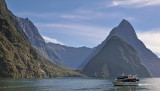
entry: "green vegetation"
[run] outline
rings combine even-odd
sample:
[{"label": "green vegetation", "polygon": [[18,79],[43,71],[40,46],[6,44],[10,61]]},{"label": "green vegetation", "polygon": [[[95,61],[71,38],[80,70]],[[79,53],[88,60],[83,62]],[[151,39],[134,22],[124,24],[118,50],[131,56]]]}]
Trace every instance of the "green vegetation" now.
[{"label": "green vegetation", "polygon": [[4,0],[0,0],[0,78],[35,78],[50,77],[54,77],[73,76],[84,76],[80,74],[69,69],[58,66],[51,62],[40,56],[36,51],[30,44],[28,41],[28,39],[23,31],[19,26],[16,20],[16,18],[7,8],[6,4]]}]

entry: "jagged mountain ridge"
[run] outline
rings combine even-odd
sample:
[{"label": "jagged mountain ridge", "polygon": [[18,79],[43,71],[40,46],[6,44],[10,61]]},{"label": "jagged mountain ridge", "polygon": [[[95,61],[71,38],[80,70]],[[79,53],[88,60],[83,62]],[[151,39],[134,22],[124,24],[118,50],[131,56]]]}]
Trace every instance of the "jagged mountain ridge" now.
[{"label": "jagged mountain ridge", "polygon": [[128,43],[134,47],[138,53],[139,56],[142,61],[142,62],[152,75],[153,76],[160,76],[160,65],[159,67],[160,63],[160,60],[152,51],[147,48],[146,47],[142,41],[138,39],[138,38],[134,29],[132,26],[127,20],[123,19],[120,24],[116,27],[112,29],[112,30],[108,36],[101,44],[96,47],[95,48],[95,49],[91,54],[87,60],[88,61],[98,53],[101,48],[103,48],[103,47],[112,36],[118,36],[125,40]]},{"label": "jagged mountain ridge", "polygon": [[80,76],[80,74],[69,69],[64,68],[56,65],[50,61],[47,60],[39,55],[36,51],[30,44],[26,35],[21,28],[18,23],[15,16],[9,11],[5,2],[5,0],[0,0],[0,43],[0,78],[39,78],[47,76],[49,77],[53,77],[72,76]]},{"label": "jagged mountain ridge", "polygon": [[127,74],[137,74],[139,76],[144,77],[148,77],[151,75],[142,63],[140,59],[136,50],[130,45],[121,38],[117,36],[112,36],[107,42],[101,49],[88,63],[84,68],[82,71],[82,73],[90,77],[109,78],[113,78],[117,76],[117,75],[121,75],[122,73]]},{"label": "jagged mountain ridge", "polygon": [[44,39],[42,37],[39,33],[38,30],[34,24],[27,18],[25,19],[17,17],[17,20],[19,24],[28,37],[30,42],[32,45],[37,51],[37,52],[41,54],[41,56],[42,56],[52,61],[57,64],[62,66],[71,68],[72,69],[78,69],[84,67],[86,62],[84,61],[91,52],[92,50],[91,48],[83,47],[78,48],[65,46],[66,45],[62,45],[51,43],[45,43]]},{"label": "jagged mountain ridge", "polygon": [[160,76],[160,65],[159,67],[160,63],[160,60],[152,51],[147,48],[146,47],[142,41],[138,39],[138,38],[133,27],[132,26],[127,20],[123,19],[120,24],[111,31],[108,37],[109,38],[113,36],[119,36],[129,43],[131,45],[137,50],[139,56],[143,63],[149,71],[154,76]]},{"label": "jagged mountain ridge", "polygon": [[[18,17],[16,17],[17,20],[20,26],[25,33],[25,34],[29,34],[27,36],[29,39],[30,40],[32,39],[32,41],[30,41],[32,45],[35,46],[39,47],[43,47],[45,45],[45,41],[44,40],[40,35],[37,29],[33,23],[27,18],[25,19]],[[33,29],[35,32],[32,32]]]},{"label": "jagged mountain ridge", "polygon": [[62,62],[60,57],[55,53],[53,52],[55,51],[49,51],[51,50],[47,48],[49,47],[47,47],[45,42],[41,35],[39,34],[38,30],[34,24],[27,18],[26,19],[18,17],[16,17],[17,20],[20,26],[23,30],[29,39],[29,41],[31,44],[37,51],[40,55],[57,64],[58,65],[64,66],[64,64]]}]

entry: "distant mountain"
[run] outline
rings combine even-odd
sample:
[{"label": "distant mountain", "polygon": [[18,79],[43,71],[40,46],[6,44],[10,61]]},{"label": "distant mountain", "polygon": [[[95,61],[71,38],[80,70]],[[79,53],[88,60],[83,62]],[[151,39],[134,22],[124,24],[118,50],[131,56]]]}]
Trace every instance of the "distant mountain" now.
[{"label": "distant mountain", "polygon": [[83,68],[85,65],[84,66],[85,60],[87,57],[88,57],[92,50],[91,48],[83,47],[76,48],[74,47],[70,47],[63,45],[51,43],[47,43],[48,50],[49,48],[50,50],[55,52],[62,60],[65,65],[70,68],[75,69]]},{"label": "distant mountain", "polygon": [[84,74],[90,77],[109,78],[113,78],[124,73],[125,74],[137,74],[139,76],[148,77],[151,75],[142,63],[140,59],[136,50],[130,45],[121,38],[117,36],[114,36],[110,38],[106,43],[99,51],[88,63],[84,68],[82,72]]},{"label": "distant mountain", "polygon": [[91,52],[92,50],[91,48],[83,47],[78,48],[72,47],[70,47],[62,45],[51,43],[49,43],[47,44],[39,33],[35,25],[27,18],[25,19],[17,17],[17,20],[19,24],[23,30],[26,34],[29,39],[29,40],[32,45],[37,51],[40,55],[52,61],[57,64],[62,66],[71,68],[72,69],[78,69],[84,67],[87,62],[86,60],[85,62],[85,60]]},{"label": "distant mountain", "polygon": [[149,71],[154,76],[160,76],[160,65],[159,67],[160,63],[160,60],[152,51],[147,48],[146,47],[142,41],[138,39],[138,38],[133,27],[132,26],[129,22],[123,19],[120,24],[111,31],[107,39],[109,39],[111,37],[117,35],[115,36],[120,36],[122,38],[135,48],[137,51],[139,56],[143,63]]},{"label": "distant mountain", "polygon": [[0,43],[0,78],[39,78],[47,76],[48,77],[53,77],[72,76],[83,76],[78,73],[66,68],[61,67],[57,65],[56,65],[50,61],[47,60],[39,55],[36,51],[30,44],[26,35],[21,28],[18,23],[15,16],[9,11],[5,2],[5,0],[0,0]]},{"label": "distant mountain", "polygon": [[37,51],[40,55],[46,58],[51,61],[52,61],[57,64],[63,66],[65,65],[63,64],[60,57],[55,53],[46,47],[46,44],[44,40],[40,34],[39,33],[37,28],[36,27],[28,18],[24,19],[25,18],[16,17],[17,20],[20,26],[23,30],[27,36],[29,40],[29,41],[31,44]]},{"label": "distant mountain", "polygon": [[160,76],[160,65],[159,67],[160,63],[160,60],[152,51],[147,48],[146,47],[142,41],[138,39],[138,38],[134,29],[132,26],[127,20],[123,19],[119,25],[117,27],[113,28],[109,35],[101,44],[97,46],[93,52],[92,52],[87,60],[89,61],[92,57],[96,55],[99,51],[107,42],[112,36],[118,36],[125,40],[128,43],[134,47],[138,53],[139,56],[142,61],[142,62],[152,75],[153,76]]}]

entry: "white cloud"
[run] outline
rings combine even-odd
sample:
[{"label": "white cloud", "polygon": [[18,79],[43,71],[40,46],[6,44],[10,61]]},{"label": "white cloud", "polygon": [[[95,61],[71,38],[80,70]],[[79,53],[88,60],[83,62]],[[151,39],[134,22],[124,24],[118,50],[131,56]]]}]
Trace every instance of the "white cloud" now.
[{"label": "white cloud", "polygon": [[55,28],[63,29],[63,31],[66,30],[70,30],[66,32],[69,32],[67,33],[78,35],[86,36],[98,38],[99,37],[103,37],[99,35],[103,35],[101,34],[106,33],[108,34],[109,31],[106,30],[110,30],[110,28],[106,28],[93,26],[82,25],[72,24],[53,24],[55,23],[51,24],[44,24],[38,23],[40,24],[35,24],[39,26],[50,27],[54,29]]},{"label": "white cloud", "polygon": [[81,9],[77,9],[79,10],[74,10],[76,11],[69,14],[65,14],[59,15],[60,17],[66,19],[74,21],[72,20],[76,21],[77,20],[88,20],[90,21],[95,20],[99,20],[97,21],[101,20],[102,21],[110,19],[126,19],[131,21],[135,21],[135,18],[132,16],[125,14],[121,12],[116,12],[112,11],[108,12],[102,12],[98,10],[93,10]]},{"label": "white cloud", "polygon": [[146,47],[150,49],[157,54],[160,54],[160,29],[154,29],[154,31],[150,30],[152,31],[142,32],[137,33],[138,36],[140,40],[142,40],[146,46]]},{"label": "white cloud", "polygon": [[87,16],[82,15],[72,14],[64,14],[59,16],[62,18],[67,19],[87,19],[87,20],[92,18]]},{"label": "white cloud", "polygon": [[42,13],[28,12],[20,12],[15,14],[18,16],[27,17],[33,17],[46,19],[50,19],[57,16],[59,17],[59,14],[50,12],[46,13]]},{"label": "white cloud", "polygon": [[42,36],[46,42],[50,42],[63,45],[64,44],[59,41],[53,38],[48,37],[46,36]]},{"label": "white cloud", "polygon": [[[50,24],[36,23],[37,26],[41,28],[46,29],[51,33],[52,32],[55,34],[59,34],[65,36],[63,35],[74,38],[79,40],[79,39],[89,43],[99,44],[100,43],[107,37],[111,29],[111,28],[104,27],[90,26],[86,25],[70,24],[58,24],[52,23]],[[92,45],[95,46],[97,45]]]},{"label": "white cloud", "polygon": [[160,5],[160,0],[114,0],[116,1],[112,1],[112,5],[110,6],[122,6],[127,7],[125,6],[132,7],[142,7],[151,6],[155,6]]},{"label": "white cloud", "polygon": [[136,19],[132,16],[127,15],[121,12],[112,12],[114,11],[106,12],[102,12],[97,9],[98,10],[84,9],[75,9],[75,10],[71,12],[61,13],[55,12],[57,13],[53,12],[47,12],[40,14],[42,13],[28,12],[23,12],[17,13],[16,12],[17,16],[26,17],[30,17],[28,18],[32,17],[42,19],[49,20],[55,22],[55,20],[57,20],[63,22],[73,22],[77,21],[80,22],[84,22],[86,19],[86,22],[91,21],[100,20],[104,21],[102,20],[113,19],[117,19],[115,18],[120,19],[120,18],[122,19],[126,19],[132,21]]},{"label": "white cloud", "polygon": [[133,17],[125,17],[124,19],[128,20],[129,21],[133,21],[137,20]]}]

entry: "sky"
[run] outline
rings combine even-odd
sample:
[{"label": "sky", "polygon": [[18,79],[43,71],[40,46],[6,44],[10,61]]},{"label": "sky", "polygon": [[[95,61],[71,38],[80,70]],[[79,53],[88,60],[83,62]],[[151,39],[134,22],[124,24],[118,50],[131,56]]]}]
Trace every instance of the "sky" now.
[{"label": "sky", "polygon": [[138,36],[138,38],[142,40],[146,46],[150,49],[160,57],[160,14],[159,10],[160,6],[160,0],[6,0],[9,9],[17,16],[25,18],[28,18],[35,24],[43,38],[44,38],[46,42],[51,42],[69,46],[76,47],[86,46],[87,47],[94,47],[101,43],[108,35],[110,31],[120,23],[122,19],[125,19],[129,21],[133,26]]}]

